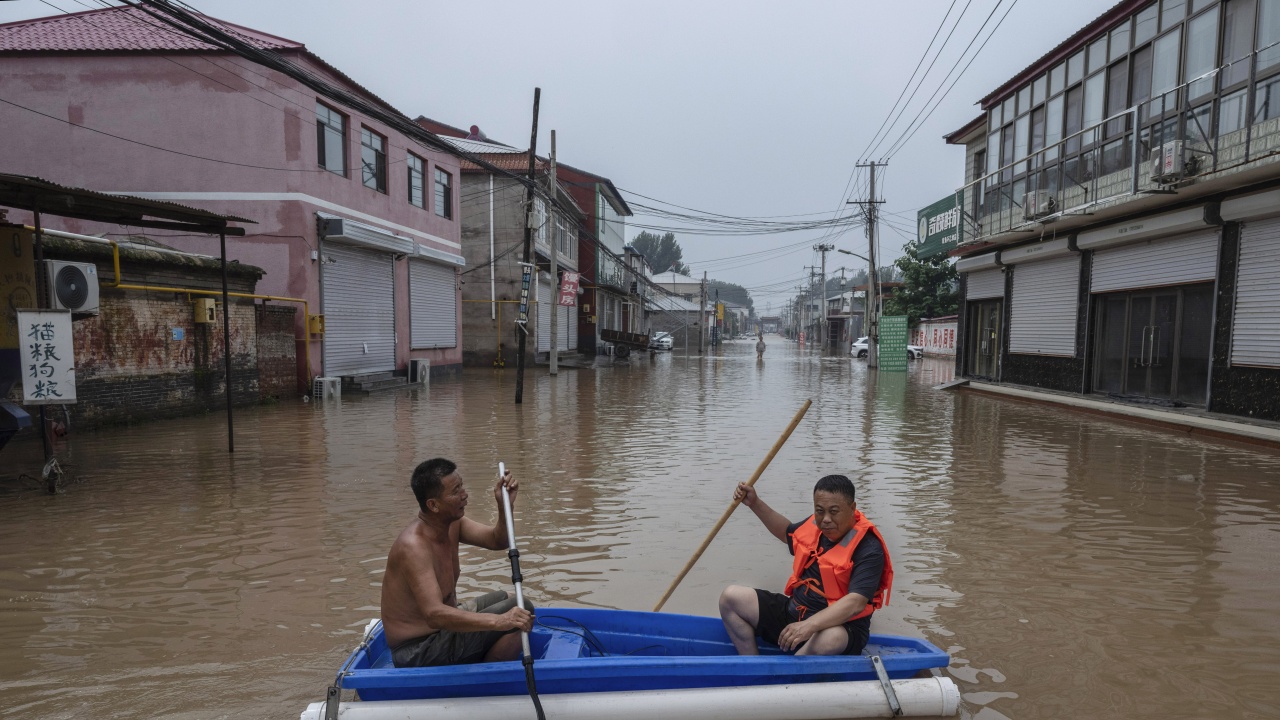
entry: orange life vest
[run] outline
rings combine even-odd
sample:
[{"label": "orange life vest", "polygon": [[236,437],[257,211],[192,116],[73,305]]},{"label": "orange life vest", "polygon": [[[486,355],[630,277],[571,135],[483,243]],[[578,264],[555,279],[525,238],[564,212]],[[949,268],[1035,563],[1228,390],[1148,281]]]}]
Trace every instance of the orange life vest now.
[{"label": "orange life vest", "polygon": [[813,516],[802,522],[792,535],[792,545],[794,552],[793,571],[784,591],[789,597],[795,588],[803,584],[801,577],[804,570],[814,561],[818,562],[822,584],[822,591],[829,605],[848,594],[848,587],[854,566],[853,557],[855,549],[868,532],[872,533],[880,542],[884,550],[884,565],[877,589],[863,610],[849,618],[849,622],[869,616],[876,610],[888,603],[893,577],[893,571],[888,552],[887,544],[874,525],[860,511],[855,510],[853,527],[848,537],[824,552],[819,549],[822,533]]}]

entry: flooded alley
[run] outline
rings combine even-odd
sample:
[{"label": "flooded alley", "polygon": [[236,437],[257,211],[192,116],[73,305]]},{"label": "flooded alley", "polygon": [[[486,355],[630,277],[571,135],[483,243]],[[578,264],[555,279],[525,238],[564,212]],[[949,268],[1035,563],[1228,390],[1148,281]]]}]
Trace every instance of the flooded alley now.
[{"label": "flooded alley", "polygon": [[[704,359],[666,353],[586,370],[530,370],[522,406],[513,405],[515,372],[468,370],[460,380],[326,404],[287,403],[238,412],[235,456],[225,453],[224,418],[219,414],[74,435],[58,451],[75,480],[55,497],[8,468],[38,466],[39,442],[8,447],[0,480],[0,718],[291,718],[317,699],[378,608],[386,550],[417,509],[407,481],[416,462],[438,455],[456,460],[473,498],[467,513],[486,523],[496,515],[490,491],[499,460],[522,478],[517,521],[527,596],[537,603],[649,610],[727,505],[735,483],[747,479],[805,399],[814,405],[757,486],[761,497],[795,521],[810,513],[810,488],[820,475],[843,472],[855,480],[860,508],[882,529],[897,573],[891,605],[876,614],[872,631],[922,636],[949,652],[968,718],[1259,718],[1280,716],[1280,574],[1280,453],[1180,435],[1034,404],[930,388],[953,377],[950,360],[913,360],[906,375],[869,372],[863,361],[805,353],[774,335],[758,363],[752,342],[727,343]],[[718,592],[731,582],[780,590],[789,572],[789,555],[746,510],[739,510],[665,607],[665,611],[715,616]],[[508,586],[510,573],[505,553],[464,552],[460,598]]]}]

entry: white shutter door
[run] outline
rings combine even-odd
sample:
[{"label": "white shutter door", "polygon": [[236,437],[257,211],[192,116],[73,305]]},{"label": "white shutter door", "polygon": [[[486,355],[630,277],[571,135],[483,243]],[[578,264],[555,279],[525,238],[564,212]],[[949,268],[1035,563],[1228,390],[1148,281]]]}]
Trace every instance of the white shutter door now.
[{"label": "white shutter door", "polygon": [[1246,223],[1243,228],[1239,256],[1235,306],[1233,317],[1231,364],[1280,368],[1280,284],[1277,280],[1280,275],[1280,218]]},{"label": "white shutter door", "polygon": [[999,267],[972,272],[967,274],[966,285],[966,299],[970,300],[1003,297],[1005,292],[1005,275]]},{"label": "white shutter door", "polygon": [[552,304],[551,299],[551,287],[550,283],[539,281],[537,302],[536,351],[540,353],[549,353],[551,348],[550,339],[550,325]]},{"label": "white shutter door", "polygon": [[393,255],[327,242],[323,254],[334,262],[324,265],[323,288],[323,301],[326,329],[324,337],[324,371],[330,377],[370,372],[394,371],[395,363],[394,262]]},{"label": "white shutter door", "polygon": [[1217,230],[1208,230],[1185,236],[1141,242],[1108,250],[1094,252],[1091,278],[1091,293],[1105,292],[1211,281],[1216,278],[1219,234]]},{"label": "white shutter door", "polygon": [[558,330],[560,341],[559,347],[563,350],[577,350],[577,342],[576,313],[577,307],[573,306],[557,306],[557,310],[560,314]]},{"label": "white shutter door", "polygon": [[1064,356],[1075,356],[1079,292],[1080,257],[1074,254],[1049,260],[1019,264],[1014,268],[1011,303],[1009,352],[1013,353]]},{"label": "white shutter door", "polygon": [[457,301],[455,272],[452,267],[419,260],[411,260],[409,264],[410,284],[411,343],[414,349],[450,348],[457,347]]}]

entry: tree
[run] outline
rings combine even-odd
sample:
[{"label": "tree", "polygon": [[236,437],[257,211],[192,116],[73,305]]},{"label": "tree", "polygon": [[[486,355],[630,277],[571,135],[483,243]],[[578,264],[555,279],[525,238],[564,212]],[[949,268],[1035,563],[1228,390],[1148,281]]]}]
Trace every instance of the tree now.
[{"label": "tree", "polygon": [[707,284],[708,302],[713,303],[717,298],[717,289],[719,293],[718,299],[722,301],[731,302],[748,308],[750,314],[754,314],[753,301],[748,290],[744,286],[718,280],[708,279]]},{"label": "tree", "polygon": [[668,232],[661,236],[649,232],[643,231],[633,238],[630,243],[632,247],[643,255],[652,272],[656,274],[672,271],[687,275],[690,269],[682,262],[683,254],[682,249],[675,237],[674,233]]},{"label": "tree", "polygon": [[901,273],[903,284],[894,295],[885,301],[885,314],[908,316],[908,323],[913,325],[923,318],[937,317],[955,314],[959,307],[958,274],[950,258],[944,255],[936,255],[923,260],[918,257],[914,246],[909,244],[904,248],[905,254],[894,263]]}]

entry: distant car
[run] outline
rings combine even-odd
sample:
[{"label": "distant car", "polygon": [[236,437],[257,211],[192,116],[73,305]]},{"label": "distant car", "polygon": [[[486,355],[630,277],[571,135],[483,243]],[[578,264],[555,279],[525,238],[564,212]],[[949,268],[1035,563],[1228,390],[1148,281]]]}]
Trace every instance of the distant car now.
[{"label": "distant car", "polygon": [[673,336],[669,333],[665,332],[655,332],[650,335],[649,347],[653,349],[672,350],[674,342]]},{"label": "distant car", "polygon": [[[858,358],[865,358],[868,354],[868,337],[861,337],[854,342],[851,349],[851,354]],[[921,359],[924,355],[922,346],[907,345],[907,353],[909,359]]]}]

